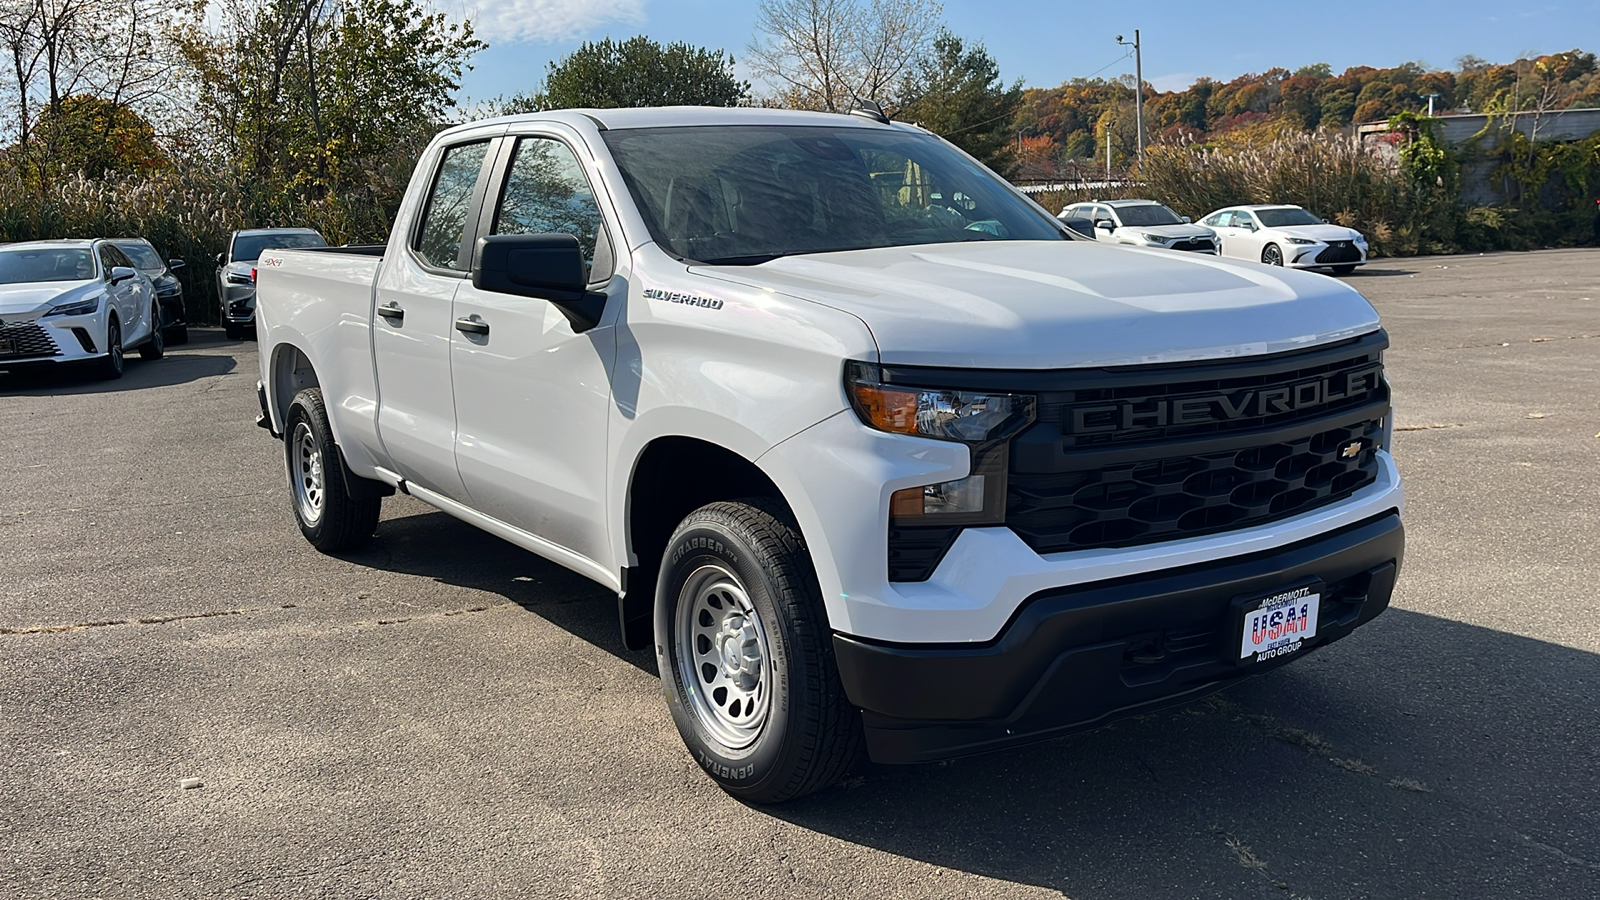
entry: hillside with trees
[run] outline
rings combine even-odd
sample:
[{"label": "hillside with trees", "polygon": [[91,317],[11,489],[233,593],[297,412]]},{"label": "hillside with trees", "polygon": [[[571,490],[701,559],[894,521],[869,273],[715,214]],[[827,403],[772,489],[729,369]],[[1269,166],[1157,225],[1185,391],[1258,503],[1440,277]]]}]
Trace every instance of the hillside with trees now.
[{"label": "hillside with trees", "polygon": [[[1576,50],[1496,65],[1475,57],[1462,57],[1454,70],[1436,70],[1415,62],[1390,68],[1352,67],[1337,75],[1324,63],[1244,75],[1226,82],[1202,78],[1182,91],[1159,92],[1145,85],[1143,104],[1149,143],[1191,141],[1207,144],[1247,143],[1288,133],[1385,121],[1398,114],[1426,110],[1432,93],[1436,114],[1509,112],[1542,106],[1548,109],[1600,106],[1600,70],[1594,53]],[[1134,98],[1131,79],[1079,78],[1053,88],[1025,89],[1014,125],[1023,142],[1023,178],[1048,178],[1065,162],[1078,159],[1104,167],[1106,139],[1109,133],[1114,166],[1135,155]]]}]

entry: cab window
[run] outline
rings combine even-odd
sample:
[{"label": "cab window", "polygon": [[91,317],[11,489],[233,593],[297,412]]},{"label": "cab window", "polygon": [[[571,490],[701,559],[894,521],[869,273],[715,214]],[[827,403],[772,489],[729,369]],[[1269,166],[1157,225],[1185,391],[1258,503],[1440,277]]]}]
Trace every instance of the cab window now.
[{"label": "cab window", "polygon": [[563,233],[575,236],[591,269],[590,281],[610,276],[611,262],[604,241],[604,228],[594,193],[573,151],[562,142],[550,138],[525,137],[519,139],[505,181],[493,227],[493,234],[532,234]]},{"label": "cab window", "polygon": [[450,147],[444,152],[414,243],[414,250],[425,264],[435,268],[464,271],[466,267],[462,260],[462,248],[468,216],[473,204],[476,187],[489,144],[484,141]]}]

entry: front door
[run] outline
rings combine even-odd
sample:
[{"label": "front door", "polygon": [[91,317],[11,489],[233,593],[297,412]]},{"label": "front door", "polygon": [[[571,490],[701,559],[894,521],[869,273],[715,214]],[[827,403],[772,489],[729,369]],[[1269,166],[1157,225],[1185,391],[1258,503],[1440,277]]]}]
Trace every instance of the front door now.
[{"label": "front door", "polygon": [[[452,366],[458,434],[457,463],[474,508],[607,567],[611,564],[606,522],[606,446],[610,393],[609,368],[615,357],[616,335],[609,316],[598,326],[578,334],[556,304],[546,300],[480,291],[467,281],[455,295],[454,319],[474,324],[452,334]],[[611,275],[609,244],[593,190],[572,148],[553,137],[525,136],[517,139],[487,232],[493,234],[569,233],[577,236],[591,265],[590,286],[597,287]],[[599,264],[594,261],[597,243],[603,248]]]},{"label": "front door", "polygon": [[466,501],[466,493],[455,464],[455,414],[450,365],[452,302],[467,273],[470,241],[490,159],[491,140],[479,140],[448,146],[436,157],[433,185],[426,205],[407,242],[393,241],[396,246],[381,264],[375,289],[376,307],[371,325],[380,396],[378,428],[383,447],[400,474],[417,486],[459,501]]}]

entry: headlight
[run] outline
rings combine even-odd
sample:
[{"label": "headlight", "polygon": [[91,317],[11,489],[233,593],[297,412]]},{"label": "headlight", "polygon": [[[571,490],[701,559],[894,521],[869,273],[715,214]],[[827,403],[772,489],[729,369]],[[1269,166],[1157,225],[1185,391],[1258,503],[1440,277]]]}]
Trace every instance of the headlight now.
[{"label": "headlight", "polygon": [[1318,241],[1308,239],[1292,237],[1285,238],[1290,244],[1305,245],[1309,245],[1318,243]]},{"label": "headlight", "polygon": [[1165,236],[1155,234],[1143,233],[1141,235],[1146,241],[1164,246],[1172,239]]},{"label": "headlight", "polygon": [[54,316],[71,316],[92,314],[98,311],[101,297],[97,296],[92,298],[54,306],[44,314],[45,317]]},{"label": "headlight", "polygon": [[253,283],[251,276],[241,273],[235,273],[229,272],[226,277],[227,283],[240,285]]},{"label": "headlight", "polygon": [[926,524],[971,525],[1004,523],[1007,476],[1007,439],[1034,421],[1036,401],[1031,395],[932,389],[884,384],[880,366],[854,361],[846,365],[845,382],[852,405],[864,424],[883,431],[972,444],[972,464],[968,478],[894,491],[890,500],[890,518],[898,525]]},{"label": "headlight", "polygon": [[1354,243],[1362,245],[1366,245],[1367,241],[1365,237],[1361,234],[1357,234],[1353,239]]},{"label": "headlight", "polygon": [[882,431],[977,444],[1009,437],[1031,422],[1034,416],[1035,398],[1029,395],[928,389],[884,384],[880,367],[873,364],[851,361],[846,366],[846,387],[853,406],[864,423]]}]

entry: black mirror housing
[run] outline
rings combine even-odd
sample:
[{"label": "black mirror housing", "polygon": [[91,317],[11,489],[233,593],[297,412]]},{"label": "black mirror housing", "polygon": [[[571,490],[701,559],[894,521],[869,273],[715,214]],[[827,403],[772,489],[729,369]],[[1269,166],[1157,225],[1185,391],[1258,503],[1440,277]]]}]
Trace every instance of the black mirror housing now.
[{"label": "black mirror housing", "polygon": [[470,281],[479,290],[548,300],[556,304],[578,332],[594,327],[598,322],[604,306],[605,296],[587,291],[587,265],[577,238],[569,233],[492,235],[479,239],[473,257]]},{"label": "black mirror housing", "polygon": [[183,259],[170,259],[167,261],[169,270],[176,270],[185,267],[186,263]]}]

